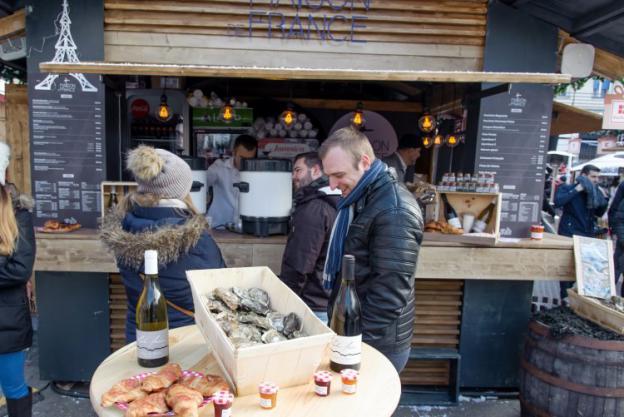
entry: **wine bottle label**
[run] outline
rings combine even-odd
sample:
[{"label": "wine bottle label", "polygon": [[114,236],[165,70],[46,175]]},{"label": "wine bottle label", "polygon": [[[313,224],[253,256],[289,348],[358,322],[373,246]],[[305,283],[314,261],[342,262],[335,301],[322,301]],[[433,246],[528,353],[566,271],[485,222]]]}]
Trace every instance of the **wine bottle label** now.
[{"label": "wine bottle label", "polygon": [[169,352],[168,339],[168,330],[166,329],[158,331],[142,331],[137,329],[136,332],[137,350],[137,354],[139,358],[148,360],[157,359],[168,356]]},{"label": "wine bottle label", "polygon": [[345,365],[355,365],[361,362],[362,340],[362,334],[355,336],[343,336],[335,335],[331,344],[331,349],[330,360],[338,364]]},{"label": "wine bottle label", "polygon": [[476,220],[473,226],[472,231],[478,233],[482,233],[485,229],[487,226],[487,224],[481,220]]},{"label": "wine bottle label", "polygon": [[456,228],[462,228],[462,225],[459,219],[460,218],[455,217],[448,220],[448,224]]}]

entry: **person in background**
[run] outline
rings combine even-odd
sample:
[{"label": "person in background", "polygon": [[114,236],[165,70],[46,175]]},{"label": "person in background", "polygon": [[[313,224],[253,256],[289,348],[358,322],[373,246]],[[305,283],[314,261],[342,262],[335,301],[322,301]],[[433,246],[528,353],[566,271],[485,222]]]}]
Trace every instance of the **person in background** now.
[{"label": "person in background", "polygon": [[329,304],[329,318],[332,313],[331,308],[340,286],[339,276],[343,254],[349,254],[355,256],[355,283],[361,305],[363,341],[374,347],[385,355],[399,373],[405,366],[409,357],[415,317],[414,275],[423,234],[423,219],[421,211],[416,201],[406,188],[400,185],[385,163],[375,157],[371,144],[363,133],[349,127],[338,130],[323,142],[319,150],[324,172],[328,178],[331,189],[340,189],[343,195],[338,205],[339,212],[333,227],[323,276],[325,288],[332,289]]},{"label": "person in background", "polygon": [[234,144],[231,158],[217,160],[207,169],[207,185],[212,186],[213,192],[212,200],[207,214],[211,219],[213,228],[222,227],[231,222],[237,223],[239,215],[239,190],[232,185],[240,181],[240,176],[239,172],[242,159],[256,158],[257,142],[255,138],[249,135],[244,134],[237,137]]},{"label": "person in background", "polygon": [[36,248],[32,216],[29,210],[34,206],[31,198],[18,192],[13,184],[6,182],[6,173],[10,158],[10,147],[5,143],[0,143],[0,387],[6,399],[8,417],[30,417],[32,413],[32,391],[25,381],[24,371],[26,356],[26,349],[32,345],[33,332],[30,311],[30,306],[27,295],[27,284],[32,274]]},{"label": "person in background", "polygon": [[294,160],[292,179],[295,192],[294,199],[294,210],[292,215],[291,226],[282,261],[280,278],[286,284],[299,296],[322,321],[328,323],[327,306],[330,291],[323,288],[323,270],[331,231],[336,215],[336,207],[341,194],[339,190],[331,190],[327,179],[323,174],[321,162],[317,152],[310,152],[297,155]]},{"label": "person in background", "polygon": [[411,178],[406,178],[406,173],[409,167],[413,166],[419,158],[421,154],[421,140],[416,134],[404,134],[399,141],[397,151],[382,160],[390,167],[395,169],[398,180],[403,183],[407,182],[411,182]]},{"label": "person in background", "polygon": [[[608,211],[608,221],[611,234],[615,244],[614,252],[615,282],[617,286],[621,274],[624,273],[624,182],[620,182],[619,186],[618,186]],[[622,294],[621,287],[617,293]]]},{"label": "person in background", "polygon": [[[608,201],[598,185],[600,169],[593,165],[587,164],[582,169],[575,184],[563,184],[558,187],[555,196],[555,207],[562,208],[562,214],[558,229],[558,234],[570,237],[577,235],[587,237],[595,237],[603,232],[596,226],[596,219],[604,214],[607,209]],[[567,289],[571,287],[572,283],[560,282],[561,296],[562,300],[567,297]]]},{"label": "person in background", "polygon": [[126,326],[126,341],[131,342],[136,339],[136,306],[143,287],[144,251],[149,250],[158,250],[160,285],[168,305],[169,328],[175,328],[195,323],[192,315],[194,308],[191,290],[185,275],[186,270],[224,268],[225,264],[219,248],[209,233],[209,227],[204,216],[194,207],[189,193],[193,182],[191,170],[188,164],[179,157],[165,150],[140,145],[128,153],[127,168],[133,175],[138,185],[136,192],[128,194],[113,211],[104,218],[100,232],[100,237],[106,246],[113,252],[125,286],[128,302]]}]

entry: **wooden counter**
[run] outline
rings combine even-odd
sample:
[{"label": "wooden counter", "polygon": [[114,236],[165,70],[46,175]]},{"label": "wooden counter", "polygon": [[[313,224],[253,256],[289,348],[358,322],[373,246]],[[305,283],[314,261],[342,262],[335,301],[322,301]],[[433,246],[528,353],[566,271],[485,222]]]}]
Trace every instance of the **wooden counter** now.
[{"label": "wooden counter", "polygon": [[[501,280],[575,280],[572,239],[559,236],[546,234],[544,241],[534,241],[526,239],[512,242],[500,241],[493,247],[477,247],[454,243],[424,241],[419,258],[416,277],[430,279],[478,279]],[[35,271],[100,272],[118,272],[112,255],[99,240],[95,230],[84,229],[67,234],[53,234],[37,233],[37,256],[35,266]],[[279,273],[286,236],[276,236],[263,238],[220,231],[213,231],[213,236],[221,249],[227,265],[231,267],[256,266],[268,265],[274,272]]]}]

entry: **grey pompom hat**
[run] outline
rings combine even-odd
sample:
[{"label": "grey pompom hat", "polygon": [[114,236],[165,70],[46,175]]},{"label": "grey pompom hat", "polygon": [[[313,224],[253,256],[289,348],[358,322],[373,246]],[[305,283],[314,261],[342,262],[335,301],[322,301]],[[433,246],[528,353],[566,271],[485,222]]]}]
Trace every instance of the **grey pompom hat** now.
[{"label": "grey pompom hat", "polygon": [[143,193],[153,193],[161,198],[172,199],[184,199],[190,192],[193,181],[191,169],[185,161],[176,155],[168,151],[161,149],[142,145],[128,152],[127,163],[127,169],[131,171],[138,185],[138,192]]}]

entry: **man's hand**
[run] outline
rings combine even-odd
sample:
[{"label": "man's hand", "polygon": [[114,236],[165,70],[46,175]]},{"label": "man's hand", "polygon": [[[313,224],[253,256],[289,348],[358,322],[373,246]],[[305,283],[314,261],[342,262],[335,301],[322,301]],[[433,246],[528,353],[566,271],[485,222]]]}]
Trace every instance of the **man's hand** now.
[{"label": "man's hand", "polygon": [[576,185],[575,189],[577,192],[581,192],[584,191],[584,187],[580,182]]}]

